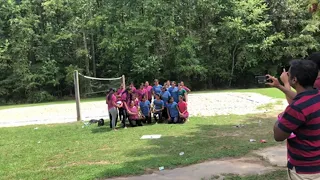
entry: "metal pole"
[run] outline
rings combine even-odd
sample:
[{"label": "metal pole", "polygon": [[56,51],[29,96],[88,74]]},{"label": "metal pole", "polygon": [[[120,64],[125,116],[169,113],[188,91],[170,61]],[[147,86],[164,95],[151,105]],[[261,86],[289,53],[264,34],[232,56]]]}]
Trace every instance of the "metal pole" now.
[{"label": "metal pole", "polygon": [[80,101],[79,83],[79,79],[78,72],[76,69],[74,72],[74,79],[75,95],[76,105],[77,117],[77,121],[81,121],[82,120],[81,116]]},{"label": "metal pole", "polygon": [[122,75],[122,83],[124,88],[126,88],[125,81],[125,75]]}]

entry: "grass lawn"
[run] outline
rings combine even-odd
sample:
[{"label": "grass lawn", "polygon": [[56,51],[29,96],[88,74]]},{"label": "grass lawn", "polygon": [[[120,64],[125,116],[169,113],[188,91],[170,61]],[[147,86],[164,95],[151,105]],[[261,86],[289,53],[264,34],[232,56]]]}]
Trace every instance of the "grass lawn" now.
[{"label": "grass lawn", "polygon": [[[128,175],[136,175],[157,170],[161,165],[168,169],[188,165],[211,159],[226,157],[240,157],[253,150],[278,144],[273,140],[272,129],[275,119],[265,115],[235,116],[237,115],[227,116],[205,117],[191,118],[189,122],[183,125],[176,125],[160,124],[134,128],[120,129],[116,132],[110,130],[107,126],[101,127],[94,125],[83,128],[81,123],[46,125],[6,128],[2,128],[0,132],[0,170],[0,178],[5,179],[86,179],[103,178]],[[161,134],[162,138],[151,140],[140,140],[140,136],[148,134]],[[250,143],[251,137],[258,140],[265,139],[269,142],[262,144],[258,142]],[[245,125],[242,129],[232,126],[240,123]],[[184,152],[184,156],[179,156],[179,152]],[[260,118],[262,125],[257,124]]]},{"label": "grass lawn", "polygon": [[[215,90],[205,91],[201,91],[191,92],[194,93],[204,93],[223,92],[243,92],[258,93],[274,98],[285,98],[285,97],[281,91],[277,89],[273,88],[261,88],[257,89],[246,89],[226,90],[219,90],[213,91]],[[75,103],[75,100],[67,100],[65,101],[59,101],[43,103],[29,104],[9,105],[0,106],[0,110],[14,108],[26,107],[35,106],[49,105],[56,104],[62,104]],[[85,102],[104,101],[105,99],[105,97],[99,97],[95,98],[81,99],[81,102]]]}]

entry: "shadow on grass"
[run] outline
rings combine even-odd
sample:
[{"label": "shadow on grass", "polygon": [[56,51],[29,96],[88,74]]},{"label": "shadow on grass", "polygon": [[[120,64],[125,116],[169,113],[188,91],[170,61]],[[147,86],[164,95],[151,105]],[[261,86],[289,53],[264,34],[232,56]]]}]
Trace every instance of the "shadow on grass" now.
[{"label": "shadow on grass", "polygon": [[[202,162],[204,161],[229,157],[240,157],[249,153],[250,151],[279,144],[273,140],[273,135],[272,130],[275,119],[252,115],[242,120],[230,120],[229,124],[224,125],[228,118],[221,123],[213,117],[209,118],[198,118],[198,120],[189,122],[187,124],[177,125],[160,124],[162,131],[157,131],[152,134],[160,134],[164,135],[160,139],[146,140],[138,140],[144,142],[133,149],[125,151],[122,155],[126,157],[129,161],[110,166],[103,172],[95,176],[100,179],[128,175],[136,175],[152,173],[154,171],[158,171],[158,168],[163,166],[166,169],[170,169]],[[263,144],[258,142],[261,139],[265,139],[268,143]],[[239,123],[245,125],[240,128],[234,127]],[[254,143],[249,142],[249,139],[255,139],[258,141]],[[180,152],[184,152],[183,156],[178,155]],[[140,136],[145,134],[139,134]]]},{"label": "shadow on grass", "polygon": [[104,133],[112,131],[112,130],[109,126],[109,124],[105,124],[105,126],[101,127],[96,127],[98,128],[91,129],[92,133]]}]

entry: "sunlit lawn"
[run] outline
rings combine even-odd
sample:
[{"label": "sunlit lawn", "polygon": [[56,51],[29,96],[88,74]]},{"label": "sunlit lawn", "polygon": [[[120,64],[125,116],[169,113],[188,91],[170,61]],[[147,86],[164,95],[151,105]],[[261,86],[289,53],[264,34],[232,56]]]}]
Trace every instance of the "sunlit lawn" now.
[{"label": "sunlit lawn", "polygon": [[[226,90],[215,90],[205,91],[201,91],[191,92],[195,94],[198,93],[211,93],[218,92],[216,93],[223,92],[243,92],[258,93],[274,98],[284,98],[284,97],[283,93],[279,90],[274,88],[261,88],[257,89],[246,89]],[[15,108],[23,107],[38,106],[44,105],[61,104],[75,103],[75,100],[68,100],[64,101],[59,101],[43,103],[29,104],[9,105],[4,106],[0,106],[0,110],[4,109]],[[81,102],[85,102],[104,101],[105,99],[105,97],[96,97],[98,98],[93,98],[81,99]]]},{"label": "sunlit lawn", "polygon": [[[0,179],[89,179],[141,174],[155,170],[162,166],[168,169],[200,162],[205,160],[226,157],[239,157],[257,149],[278,144],[273,139],[271,128],[274,122],[274,118],[262,118],[262,115],[238,116],[228,116],[206,117],[191,118],[189,122],[183,125],[176,125],[160,124],[135,128],[121,129],[117,132],[111,131],[108,126],[100,127],[93,125],[83,128],[81,123],[49,125],[31,126],[8,128],[1,128],[0,133],[0,170]],[[140,140],[141,135],[162,134],[162,138],[151,140]],[[248,142],[250,138],[258,139],[265,139],[269,142],[265,144]],[[239,123],[246,124],[242,129],[233,126]],[[258,124],[258,119],[262,119],[262,126]],[[179,152],[184,152],[184,156],[179,156]]]}]

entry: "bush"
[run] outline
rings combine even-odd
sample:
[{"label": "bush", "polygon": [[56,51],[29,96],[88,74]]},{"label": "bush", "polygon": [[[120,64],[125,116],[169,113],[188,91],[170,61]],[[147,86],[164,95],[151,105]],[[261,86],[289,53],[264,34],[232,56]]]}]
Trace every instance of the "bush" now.
[{"label": "bush", "polygon": [[38,92],[30,93],[28,97],[28,98],[27,102],[30,103],[39,103],[43,102],[54,101],[55,99],[55,97],[50,94],[46,91],[40,91]]}]

